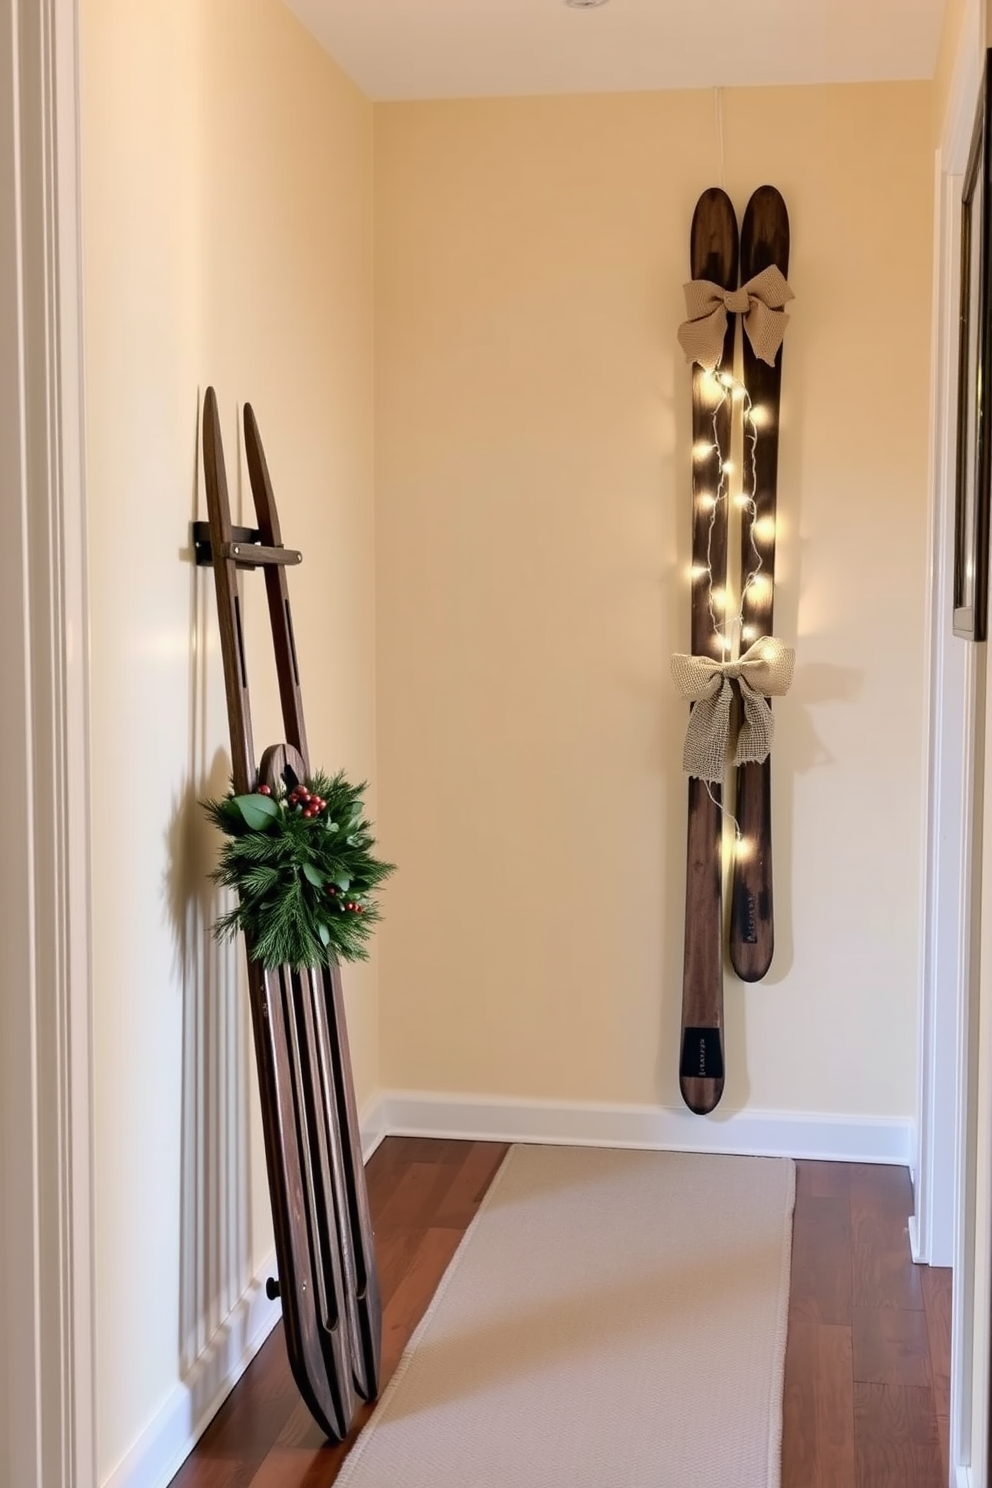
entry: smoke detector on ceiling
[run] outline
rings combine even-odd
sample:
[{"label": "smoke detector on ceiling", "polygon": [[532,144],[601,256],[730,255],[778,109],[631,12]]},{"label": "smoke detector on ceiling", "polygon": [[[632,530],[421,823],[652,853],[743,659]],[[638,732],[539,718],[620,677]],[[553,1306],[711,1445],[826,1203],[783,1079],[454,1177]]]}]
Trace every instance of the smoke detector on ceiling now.
[{"label": "smoke detector on ceiling", "polygon": [[565,4],[571,8],[593,8],[607,3],[607,0],[565,0]]}]

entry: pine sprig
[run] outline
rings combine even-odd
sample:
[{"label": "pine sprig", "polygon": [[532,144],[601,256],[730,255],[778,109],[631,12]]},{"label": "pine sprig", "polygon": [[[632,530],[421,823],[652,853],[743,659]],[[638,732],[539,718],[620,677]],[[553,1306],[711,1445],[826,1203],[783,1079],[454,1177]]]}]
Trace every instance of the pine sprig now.
[{"label": "pine sprig", "polygon": [[270,968],[286,964],[296,970],[340,960],[367,959],[372,926],[381,919],[373,893],[395,867],[373,856],[374,839],[363,813],[363,794],[367,784],[351,785],[340,772],[332,778],[318,772],[291,791],[272,792],[263,785],[255,793],[202,803],[208,814],[226,837],[213,880],[237,891],[238,905],[218,919],[213,932],[221,940],[244,932],[250,956]]}]

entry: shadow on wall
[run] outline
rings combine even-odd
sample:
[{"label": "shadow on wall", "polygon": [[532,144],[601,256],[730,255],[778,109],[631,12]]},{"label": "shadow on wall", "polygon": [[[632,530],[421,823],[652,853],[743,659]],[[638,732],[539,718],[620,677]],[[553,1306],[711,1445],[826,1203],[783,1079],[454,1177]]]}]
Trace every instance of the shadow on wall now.
[{"label": "shadow on wall", "polygon": [[[225,793],[229,783],[229,760],[218,750],[208,773],[187,784],[176,803],[169,835],[170,861],[169,896],[183,995],[183,1045],[179,1351],[184,1381],[193,1386],[217,1333],[242,1298],[250,1282],[250,1208],[248,1132],[248,1066],[250,1039],[247,1008],[238,976],[238,947],[215,942],[210,928],[227,906],[226,897],[208,878],[216,860],[217,836],[199,802]],[[217,1388],[203,1379],[204,1408]]]},{"label": "shadow on wall", "polygon": [[240,1322],[231,1316],[242,1302],[251,1280],[249,1107],[251,1039],[249,1008],[241,974],[242,947],[213,940],[212,926],[229,905],[229,896],[210,880],[221,842],[200,802],[226,794],[230,786],[231,759],[217,744],[209,724],[223,707],[223,684],[214,647],[207,644],[208,616],[212,615],[212,573],[196,567],[191,547],[180,554],[190,567],[189,748],[185,778],[177,792],[167,837],[167,901],[183,1003],[180,1232],[179,1354],[182,1379],[192,1393],[193,1418],[198,1420],[216,1397],[228,1358],[227,1336]]}]

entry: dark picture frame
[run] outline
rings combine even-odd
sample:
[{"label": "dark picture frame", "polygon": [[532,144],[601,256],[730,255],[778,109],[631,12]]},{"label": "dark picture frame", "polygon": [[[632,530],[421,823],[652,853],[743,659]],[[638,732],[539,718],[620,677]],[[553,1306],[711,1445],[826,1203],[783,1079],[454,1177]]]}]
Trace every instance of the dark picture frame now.
[{"label": "dark picture frame", "polygon": [[953,620],[953,634],[974,641],[985,641],[988,631],[990,461],[989,435],[992,343],[988,323],[992,299],[990,292],[990,96],[990,49],[986,57],[972,143],[962,193],[961,218],[961,268],[958,373]]}]

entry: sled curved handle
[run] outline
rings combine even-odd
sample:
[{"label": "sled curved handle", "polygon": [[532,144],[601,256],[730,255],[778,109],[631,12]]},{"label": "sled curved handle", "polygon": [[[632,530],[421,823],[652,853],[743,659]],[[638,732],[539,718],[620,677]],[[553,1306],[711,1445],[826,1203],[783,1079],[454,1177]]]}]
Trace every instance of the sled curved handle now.
[{"label": "sled curved handle", "polygon": [[217,402],[214,387],[207,387],[202,412],[202,450],[220,634],[232,749],[232,779],[235,793],[242,794],[252,791],[256,778],[242,617],[236,558],[231,552],[233,533]]},{"label": "sled curved handle", "polygon": [[[265,567],[265,582],[286,740],[303,756],[306,774],[310,768],[303,711],[298,660],[294,635],[286,569],[280,564]],[[261,543],[269,548],[282,549],[281,530],[272,485],[257,423],[251,404],[246,402],[243,412],[245,449],[251,487]]]}]

